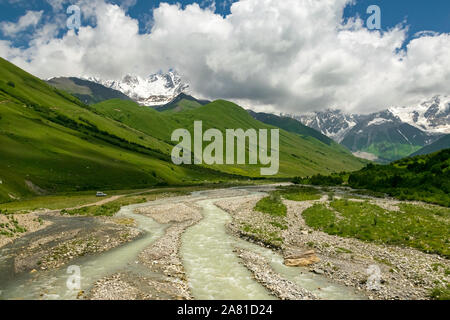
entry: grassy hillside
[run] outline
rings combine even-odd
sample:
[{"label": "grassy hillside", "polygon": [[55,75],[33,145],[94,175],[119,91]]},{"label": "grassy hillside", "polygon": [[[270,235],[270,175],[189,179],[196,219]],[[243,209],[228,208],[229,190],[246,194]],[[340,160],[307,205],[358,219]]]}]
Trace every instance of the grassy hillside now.
[{"label": "grassy hillside", "polygon": [[[195,183],[207,181],[219,181],[249,177],[259,177],[260,166],[174,166],[170,159],[170,154],[175,143],[170,140],[171,133],[178,128],[192,129],[195,120],[204,120],[204,130],[212,127],[224,130],[229,128],[258,129],[274,128],[251,118],[246,111],[231,102],[218,101],[189,110],[177,112],[158,112],[150,108],[142,107],[131,101],[111,100],[92,106],[85,105],[76,98],[47,84],[4,60],[0,58],[0,143],[2,155],[0,159],[0,202],[38,195],[81,190],[141,188],[156,185]],[[364,164],[347,153],[326,144],[310,136],[303,136],[281,131],[281,161],[279,178],[358,169]]]},{"label": "grassy hillside", "polygon": [[419,200],[446,206],[450,206],[450,148],[440,152],[428,155],[402,159],[389,165],[369,165],[363,169],[350,175],[348,182],[351,187],[369,189],[374,191],[387,193],[403,200]]},{"label": "grassy hillside", "polygon": [[356,126],[349,132],[341,143],[354,152],[365,152],[377,156],[379,162],[384,163],[388,163],[405,157],[417,151],[427,144],[431,138],[428,134],[408,124],[404,123],[390,122],[379,125],[374,125],[368,126],[367,120]]},{"label": "grassy hillside", "polygon": [[71,96],[55,89],[2,59],[0,63],[0,143],[2,155],[0,159],[0,201],[4,202],[40,194],[80,190],[142,188],[153,185],[190,183],[207,179],[214,181],[227,178],[218,173],[195,167],[189,168],[176,166],[171,163],[168,156],[171,146],[151,136],[100,115]]},{"label": "grassy hillside", "polygon": [[47,83],[56,88],[67,92],[76,97],[84,103],[89,104],[93,104],[112,99],[131,100],[131,98],[116,90],[111,89],[99,84],[89,81],[77,78],[71,77],[70,78],[64,77],[59,77],[47,81]]},{"label": "grassy hillside", "polygon": [[450,134],[444,136],[435,142],[429,145],[424,147],[418,151],[412,154],[411,155],[411,156],[424,155],[440,151],[441,150],[450,148]]},{"label": "grassy hillside", "polygon": [[[193,129],[194,121],[203,121],[204,131],[210,128],[217,128],[223,132],[227,129],[240,128],[245,129],[274,129],[275,127],[263,123],[252,118],[244,109],[228,101],[220,100],[189,110],[174,113],[168,112],[159,113],[149,108],[141,107],[134,103],[126,103],[116,100],[104,102],[93,106],[100,113],[135,129],[151,134],[161,140],[170,143],[170,135],[175,129],[182,128],[188,129],[193,136]],[[348,151],[336,144],[330,146],[309,135],[301,136],[281,130],[280,135],[280,176],[287,177],[298,175],[308,175],[320,172],[327,173],[349,169],[354,170],[362,167],[366,162],[352,156]],[[213,166],[215,168],[228,173],[255,177],[259,176],[260,166],[240,165],[233,166]]]},{"label": "grassy hillside", "polygon": [[421,145],[412,145],[408,144],[396,143],[385,141],[371,144],[366,147],[362,148],[361,151],[378,156],[378,161],[382,163],[387,163],[400,158],[404,157],[421,148]]}]

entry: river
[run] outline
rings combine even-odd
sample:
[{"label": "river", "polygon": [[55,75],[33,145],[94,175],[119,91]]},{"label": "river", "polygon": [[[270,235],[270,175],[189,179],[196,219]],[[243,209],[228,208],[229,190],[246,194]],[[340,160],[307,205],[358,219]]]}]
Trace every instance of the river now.
[{"label": "river", "polygon": [[[88,291],[97,280],[120,271],[125,271],[141,275],[148,275],[149,271],[144,267],[136,262],[139,253],[163,235],[167,225],[160,224],[148,217],[134,213],[136,208],[157,205],[168,201],[173,202],[194,201],[202,208],[203,220],[188,229],[182,237],[181,254],[192,293],[195,299],[209,300],[213,299],[232,300],[269,300],[275,298],[253,278],[252,274],[240,262],[233,250],[236,246],[257,252],[267,258],[274,269],[284,277],[311,291],[319,297],[325,299],[362,299],[350,288],[331,283],[323,277],[299,268],[284,267],[282,256],[272,251],[236,238],[228,234],[225,227],[231,220],[230,215],[214,205],[215,201],[238,194],[242,196],[256,193],[250,187],[237,190],[211,191],[194,192],[191,196],[166,199],[140,204],[122,207],[117,216],[135,219],[138,228],[143,231],[143,235],[131,242],[104,253],[76,259],[69,264],[80,267],[81,273],[81,290]],[[17,274],[0,284],[0,299],[50,299],[65,300],[76,299],[79,291],[69,290],[66,283],[70,276],[67,266],[54,270],[37,272],[36,274]]]}]

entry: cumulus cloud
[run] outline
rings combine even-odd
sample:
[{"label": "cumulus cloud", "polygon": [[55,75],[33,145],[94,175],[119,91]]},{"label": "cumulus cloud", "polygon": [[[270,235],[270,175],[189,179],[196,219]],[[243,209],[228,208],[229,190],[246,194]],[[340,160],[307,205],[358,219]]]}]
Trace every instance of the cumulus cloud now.
[{"label": "cumulus cloud", "polygon": [[229,99],[260,110],[297,113],[331,107],[337,107],[350,111],[367,113],[394,105],[406,105],[436,94],[447,94],[450,86],[450,34],[420,33],[402,50],[408,29],[402,23],[390,31],[368,31],[359,17],[343,22],[343,10],[351,0],[240,0],[232,5],[231,14],[225,17],[214,13],[214,5],[203,8],[196,4],[185,6],[162,4],[154,10],[151,30],[146,34],[140,34],[138,21],[128,16],[124,7],[97,0],[91,1],[78,1],[84,18],[95,19],[95,26],[84,26],[76,33],[69,31],[61,38],[54,36],[54,28],[46,26],[37,31],[27,49],[14,48],[8,41],[0,41],[0,55],[41,77],[85,75],[114,79],[129,73],[145,76],[159,70],[176,69],[189,81],[194,92],[201,97]]},{"label": "cumulus cloud", "polygon": [[31,27],[35,27],[40,21],[42,17],[43,11],[27,11],[25,15],[19,18],[18,22],[14,23],[15,22],[4,22],[0,23],[0,29],[2,33],[6,36],[10,37],[15,35],[26,30]]}]

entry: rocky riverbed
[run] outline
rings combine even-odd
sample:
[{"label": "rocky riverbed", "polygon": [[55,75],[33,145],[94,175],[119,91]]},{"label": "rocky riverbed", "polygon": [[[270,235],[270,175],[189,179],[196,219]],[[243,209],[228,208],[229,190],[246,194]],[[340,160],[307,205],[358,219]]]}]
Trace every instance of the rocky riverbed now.
[{"label": "rocky riverbed", "polygon": [[96,300],[109,300],[132,299],[149,300],[157,299],[188,300],[193,299],[189,287],[186,275],[180,255],[181,236],[186,229],[202,219],[200,209],[193,203],[170,203],[155,205],[137,209],[136,213],[150,217],[159,223],[168,225],[163,236],[139,254],[136,263],[147,269],[144,273],[148,273],[152,276],[135,275],[120,273],[109,276],[96,282],[86,298]]},{"label": "rocky riverbed", "polygon": [[[257,212],[253,209],[262,196],[253,196],[230,200],[224,199],[219,201],[215,204],[232,215],[233,221],[229,226],[229,231],[235,235],[263,246],[272,248],[282,253],[285,257],[287,265],[297,265],[302,268],[324,276],[336,282],[356,289],[370,299],[400,299],[404,300],[419,299],[429,299],[429,291],[438,284],[442,284],[449,280],[447,274],[450,267],[449,260],[437,255],[423,253],[415,249],[409,248],[370,243],[354,239],[332,236],[308,227],[302,217],[302,212],[316,203],[326,203],[329,197],[325,195],[320,200],[299,202],[295,201],[283,200],[288,209],[287,216],[283,219],[273,217],[267,214]],[[391,210],[396,208],[399,201],[378,198],[369,200],[378,205]],[[280,283],[278,276],[271,273],[270,269],[259,263],[259,267],[276,282]],[[254,277],[264,284],[269,280]],[[244,262],[251,269],[256,268],[248,262]]]},{"label": "rocky riverbed", "polygon": [[317,300],[318,298],[313,294],[307,290],[298,286],[298,285],[284,278],[274,271],[266,259],[259,254],[240,248],[236,248],[235,252],[241,258],[243,263],[252,273],[257,281],[270,291],[273,295],[282,300]]},{"label": "rocky riverbed", "polygon": [[[175,197],[144,204],[127,216],[105,217],[65,216],[52,212],[34,213],[13,218],[19,225],[27,225],[25,233],[0,245],[0,282],[11,279],[12,274],[33,274],[59,269],[82,256],[100,257],[107,252],[124,249],[128,254],[127,243],[136,248],[120,267],[94,277],[88,289],[78,294],[78,299],[107,300],[188,300],[194,298],[180,252],[184,232],[204,218],[202,213],[204,200],[213,199],[215,205],[230,214],[232,221],[223,233],[257,244],[248,248],[241,239],[233,255],[231,247],[230,253],[236,260],[236,264],[245,266],[256,281],[272,295],[282,300],[313,300],[322,297],[320,291],[311,292],[302,287],[279,268],[283,260],[277,254],[277,265],[273,265],[266,254],[270,250],[257,251],[262,247],[272,250],[282,255],[286,266],[297,266],[299,274],[309,274],[349,288],[358,292],[360,297],[371,299],[428,299],[430,289],[448,280],[449,260],[436,255],[427,254],[415,249],[364,242],[359,240],[334,236],[309,228],[301,214],[316,203],[329,204],[328,191],[323,193],[321,199],[312,201],[283,201],[287,208],[287,216],[274,216],[254,211],[257,202],[277,186],[254,186],[249,188],[205,191],[188,196]],[[366,200],[390,211],[398,211],[400,202],[395,200],[353,196],[350,190],[341,189],[334,192],[334,197],[344,197],[356,201]],[[143,238],[150,234],[136,224],[144,217],[154,225],[157,231],[150,242]],[[139,239],[147,241],[136,247]]]},{"label": "rocky riverbed", "polygon": [[0,214],[0,248],[12,243],[17,239],[23,236],[28,233],[32,233],[45,228],[49,226],[52,222],[45,220],[41,219],[37,213],[30,213],[26,214]]},{"label": "rocky riverbed", "polygon": [[114,218],[96,217],[65,217],[64,216],[41,216],[40,218],[45,222],[42,227],[33,232],[29,232],[2,248],[5,253],[2,257],[3,259],[2,269],[7,268],[11,269],[16,273],[43,271],[58,268],[79,257],[89,255],[102,253],[134,239],[140,235],[140,231],[131,224]]}]

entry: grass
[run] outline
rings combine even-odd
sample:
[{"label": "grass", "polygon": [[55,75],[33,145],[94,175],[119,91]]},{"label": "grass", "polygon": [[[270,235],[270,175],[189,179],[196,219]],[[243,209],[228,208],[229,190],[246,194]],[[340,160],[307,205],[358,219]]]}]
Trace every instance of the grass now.
[{"label": "grass", "polygon": [[315,188],[311,187],[295,186],[290,186],[288,187],[283,187],[279,188],[278,194],[282,196],[284,198],[288,200],[297,201],[303,201],[318,200],[321,198],[320,191]]},{"label": "grass", "polygon": [[440,205],[450,207],[450,148],[430,155],[418,156],[403,159],[392,163],[388,165],[375,165],[371,164],[358,172],[354,172],[349,176],[348,183],[352,188],[361,189],[367,189],[388,194],[401,200],[417,200]]},{"label": "grass", "polygon": [[108,203],[101,205],[96,205],[70,210],[62,210],[61,214],[90,216],[112,216],[118,212],[121,207],[141,203],[153,201],[161,198],[188,195],[190,192],[204,189],[204,187],[186,187],[184,188],[170,188],[159,190],[150,191],[138,194],[130,194]]},{"label": "grass", "polygon": [[[144,108],[131,101],[113,100],[90,106],[84,104],[74,97],[49,85],[5,60],[0,58],[0,150],[2,154],[0,158],[0,203],[26,200],[37,195],[53,195],[57,193],[96,190],[140,189],[154,186],[195,184],[207,182],[223,182],[239,179],[260,178],[260,165],[175,166],[171,161],[170,154],[175,143],[171,141],[171,133],[177,128],[186,128],[192,132],[194,121],[203,121],[204,129],[217,128],[223,132],[227,129],[271,129],[276,128],[254,119],[242,108],[228,101],[220,100],[178,112],[158,112],[150,108]],[[359,169],[365,163],[334,144],[328,145],[310,135],[302,135],[280,130],[280,169],[278,178],[287,178],[295,176]]]},{"label": "grass", "polygon": [[130,197],[134,194],[140,194],[136,197],[159,193],[180,194],[187,194],[194,191],[208,190],[210,189],[232,187],[244,185],[251,185],[255,183],[251,181],[229,181],[229,182],[205,184],[194,185],[190,186],[178,186],[161,187],[149,189],[117,190],[104,190],[108,196],[104,198],[99,198],[95,196],[96,191],[87,191],[68,193],[62,193],[57,195],[32,197],[32,198],[22,201],[17,201],[0,204],[0,211],[16,214],[26,213],[31,211],[35,211],[40,209],[59,210],[67,208],[72,208],[91,204],[103,200],[107,199],[115,195],[125,195],[126,197]]},{"label": "grass", "polygon": [[0,235],[3,235],[9,237],[13,237],[15,234],[20,233],[24,233],[28,230],[26,228],[21,226],[18,221],[13,215],[8,213],[8,212],[3,211],[3,213],[0,209],[0,215],[2,215],[6,218],[7,222],[0,222]]},{"label": "grass", "polygon": [[[194,121],[203,121],[204,131],[214,127],[224,133],[226,129],[238,128],[246,129],[274,129],[275,127],[263,123],[252,118],[245,110],[233,103],[221,99],[204,106],[198,106],[194,108],[187,108],[183,111],[177,112],[160,112],[147,108],[143,108],[132,102],[126,102],[118,100],[109,100],[93,106],[98,112],[127,126],[151,135],[168,144],[174,144],[170,140],[170,135],[173,130],[180,128],[184,128],[190,131],[192,136]],[[306,175],[321,172],[329,172],[337,171],[344,167],[361,168],[365,163],[361,160],[353,157],[336,144],[329,145],[311,136],[301,136],[297,134],[280,130],[280,177],[291,177],[297,175]],[[228,173],[256,177],[260,176],[260,165],[232,165],[222,166],[206,166]]]},{"label": "grass", "polygon": [[60,210],[58,209],[71,208],[86,205],[110,198],[111,197],[117,195],[128,195],[138,193],[144,196],[148,194],[163,192],[170,192],[177,193],[201,190],[205,188],[211,188],[216,187],[213,185],[211,186],[196,186],[170,187],[150,189],[117,190],[103,190],[108,196],[104,198],[99,198],[95,195],[97,191],[88,191],[68,193],[64,193],[56,195],[35,197],[22,201],[18,201],[0,204],[0,210],[17,213],[24,212],[35,211],[39,209]]},{"label": "grass", "polygon": [[330,203],[331,208],[338,213],[339,217],[324,205],[318,204],[304,211],[303,215],[307,224],[311,227],[333,235],[356,238],[364,241],[412,247],[427,253],[434,253],[450,258],[450,219],[450,209],[434,207],[421,207],[404,204],[400,205],[400,212],[388,211],[367,202],[356,202],[345,200],[337,200]]},{"label": "grass", "polygon": [[345,253],[349,254],[354,253],[350,250],[345,248],[339,247],[337,249],[336,247],[336,252],[341,253]]},{"label": "grass", "polygon": [[202,106],[202,104],[197,101],[184,98],[179,101],[170,104],[165,106],[158,109],[159,112],[173,113],[178,112],[190,110],[194,110],[195,109]]},{"label": "grass", "polygon": [[135,204],[149,202],[164,197],[184,195],[188,194],[189,192],[181,190],[167,192],[163,191],[149,192],[144,194],[136,195],[129,195],[105,204],[97,206],[90,206],[77,209],[69,210],[62,210],[61,214],[73,215],[92,216],[113,216],[119,211],[121,207],[130,205]]},{"label": "grass", "polygon": [[256,206],[255,206],[254,210],[259,212],[268,214],[277,217],[286,217],[287,213],[287,208],[282,202],[280,195],[276,193],[271,193],[270,196],[264,198],[257,202]]},{"label": "grass", "polygon": [[280,237],[280,232],[268,231],[265,228],[252,226],[248,224],[244,224],[241,228],[243,232],[244,232],[249,236],[256,240],[268,245],[278,248],[283,244],[283,240],[281,236]]},{"label": "grass", "polygon": [[430,294],[430,298],[433,300],[439,300],[446,301],[450,300],[450,285],[446,285],[448,286],[438,286],[431,290]]},{"label": "grass", "polygon": [[286,218],[287,214],[287,208],[283,203],[279,192],[275,191],[269,194],[269,196],[262,199],[255,204],[254,211],[270,216],[270,221],[269,219],[259,227],[255,227],[248,224],[244,224],[241,229],[247,234],[251,234],[251,236],[257,240],[275,247],[279,247],[283,243],[283,239],[281,236],[281,231],[288,229]]},{"label": "grass", "polygon": [[[80,194],[72,194],[62,195],[48,196],[36,197],[25,201],[5,203],[0,205],[0,209],[6,210],[17,213],[22,212],[34,211],[40,209],[46,209],[55,210],[65,208],[75,207],[92,203],[99,201],[99,197],[98,199],[93,192],[87,193],[83,192]],[[108,195],[111,195],[116,192],[107,192]]]},{"label": "grass", "polygon": [[386,159],[388,161],[392,161],[400,159],[408,156],[422,148],[422,146],[418,145],[412,145],[408,143],[396,143],[384,141],[382,142],[373,143],[366,147],[361,149],[361,151],[366,152],[373,154],[382,159]]}]

